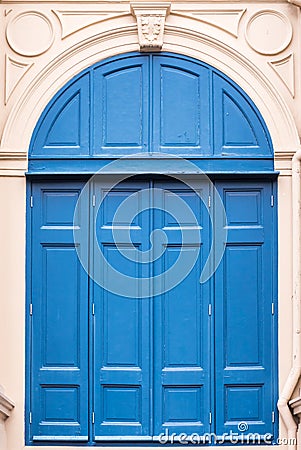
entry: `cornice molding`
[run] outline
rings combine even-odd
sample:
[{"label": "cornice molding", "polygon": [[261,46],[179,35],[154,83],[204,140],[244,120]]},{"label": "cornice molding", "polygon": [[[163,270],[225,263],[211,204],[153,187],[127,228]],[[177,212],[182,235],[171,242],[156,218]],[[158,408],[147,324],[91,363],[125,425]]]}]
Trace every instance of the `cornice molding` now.
[{"label": "cornice molding", "polygon": [[2,420],[6,420],[10,415],[15,405],[14,404],[9,398],[5,396],[3,392],[0,389],[0,418],[1,416]]},{"label": "cornice molding", "polygon": [[288,161],[292,160],[292,159],[294,155],[298,149],[294,150],[296,151],[284,151],[286,152],[276,151],[275,154],[275,160],[288,160]]},{"label": "cornice molding", "polygon": [[300,396],[293,399],[289,402],[289,405],[292,411],[293,415],[298,416],[300,419],[301,413],[301,398]]},{"label": "cornice molding", "polygon": [[[15,151],[4,151],[0,150],[0,160],[11,160],[13,161],[17,160],[26,161],[27,159],[27,152]],[[1,391],[0,393],[1,395]]]},{"label": "cornice molding", "polygon": [[[51,4],[60,4],[64,3],[73,4],[88,4],[101,6],[102,5],[113,5],[128,4],[130,0],[65,0],[52,0]],[[236,4],[254,4],[254,0],[231,0],[231,2],[228,0],[189,0],[189,4],[212,4],[223,4],[227,3]],[[0,4],[28,4],[39,3],[37,4],[49,3],[49,0],[0,0]],[[299,5],[301,4],[301,0],[265,0],[261,1],[258,1],[258,4],[262,3],[265,4],[282,4],[291,3]],[[185,4],[187,0],[172,0],[172,4]]]}]

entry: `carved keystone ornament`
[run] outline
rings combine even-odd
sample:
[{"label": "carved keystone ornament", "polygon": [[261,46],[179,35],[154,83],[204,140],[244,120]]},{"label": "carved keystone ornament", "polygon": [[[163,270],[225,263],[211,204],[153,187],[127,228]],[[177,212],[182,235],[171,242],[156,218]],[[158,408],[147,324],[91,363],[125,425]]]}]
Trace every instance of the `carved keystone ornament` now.
[{"label": "carved keystone ornament", "polygon": [[161,51],[163,44],[164,28],[166,16],[170,13],[170,3],[145,3],[147,2],[140,3],[136,2],[131,4],[131,8],[132,14],[137,18],[139,46],[141,51]]}]

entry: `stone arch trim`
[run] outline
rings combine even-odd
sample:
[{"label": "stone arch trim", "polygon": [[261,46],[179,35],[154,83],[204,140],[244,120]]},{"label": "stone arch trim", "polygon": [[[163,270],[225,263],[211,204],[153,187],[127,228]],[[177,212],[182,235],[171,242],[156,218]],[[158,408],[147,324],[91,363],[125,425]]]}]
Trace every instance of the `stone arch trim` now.
[{"label": "stone arch trim", "polygon": [[[79,42],[73,41],[73,45],[67,46],[53,58],[36,67],[34,76],[11,106],[4,128],[1,146],[4,152],[15,153],[19,155],[28,151],[30,139],[34,128],[44,108],[57,91],[79,72],[95,63],[108,57],[139,50],[137,39],[137,29],[132,17],[128,15],[122,21],[118,18],[110,19],[110,30],[89,37]],[[293,115],[286,101],[279,93],[262,69],[256,63],[242,55],[238,50],[207,34],[195,31],[193,26],[188,25],[195,20],[186,18],[184,22],[178,22],[175,16],[171,23],[166,23],[165,29],[163,50],[193,57],[211,65],[227,75],[241,87],[251,98],[264,118],[271,136],[275,152],[294,152],[299,145],[298,133]]]}]

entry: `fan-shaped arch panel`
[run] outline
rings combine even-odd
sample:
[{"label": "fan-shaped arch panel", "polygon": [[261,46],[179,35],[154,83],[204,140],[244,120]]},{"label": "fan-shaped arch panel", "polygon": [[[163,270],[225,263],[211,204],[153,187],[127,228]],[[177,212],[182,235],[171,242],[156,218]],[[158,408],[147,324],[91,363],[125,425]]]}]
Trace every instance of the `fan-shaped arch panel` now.
[{"label": "fan-shaped arch panel", "polygon": [[265,155],[271,155],[271,149],[269,143],[268,134],[263,124],[263,120],[249,98],[236,86],[233,85],[223,77],[215,73],[213,75],[213,108],[214,122],[213,120],[215,154],[220,156],[241,157],[246,156],[259,157]]},{"label": "fan-shaped arch panel", "polygon": [[89,155],[90,141],[90,76],[88,72],[83,75],[78,77],[67,86],[61,90],[49,104],[42,115],[35,130],[31,145],[30,153],[32,157],[63,157],[85,156]]},{"label": "fan-shaped arch panel", "polygon": [[[190,58],[168,54],[152,55],[144,55],[130,54],[104,61],[89,68],[68,83],[49,103],[35,128],[30,147],[30,159],[109,159],[141,153],[152,158],[165,154],[169,156],[175,155],[202,161],[225,160],[225,170],[230,170],[231,166],[230,160],[263,160],[266,168],[272,164],[273,155],[271,142],[267,128],[258,110],[249,97],[232,81],[212,67]],[[205,167],[213,168],[212,162]]]}]

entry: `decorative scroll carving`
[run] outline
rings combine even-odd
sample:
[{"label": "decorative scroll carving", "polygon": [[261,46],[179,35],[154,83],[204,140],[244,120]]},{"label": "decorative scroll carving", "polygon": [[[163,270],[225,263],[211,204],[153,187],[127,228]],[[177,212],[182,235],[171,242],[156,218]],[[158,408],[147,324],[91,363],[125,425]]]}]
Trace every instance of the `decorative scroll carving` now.
[{"label": "decorative scroll carving", "polygon": [[165,19],[170,10],[170,3],[134,3],[131,6],[132,15],[136,16],[138,28],[138,35],[140,50],[143,51],[159,51],[162,49],[163,43]]},{"label": "decorative scroll carving", "polygon": [[152,47],[156,45],[156,41],[159,46],[162,47],[163,41],[159,43],[159,38],[161,41],[161,37],[163,28],[162,26],[164,21],[162,16],[151,16],[141,15],[139,18],[140,22],[140,26],[141,32],[145,41],[147,42],[146,46]]}]

